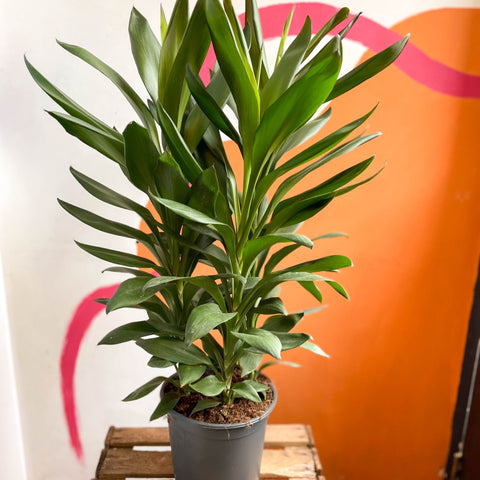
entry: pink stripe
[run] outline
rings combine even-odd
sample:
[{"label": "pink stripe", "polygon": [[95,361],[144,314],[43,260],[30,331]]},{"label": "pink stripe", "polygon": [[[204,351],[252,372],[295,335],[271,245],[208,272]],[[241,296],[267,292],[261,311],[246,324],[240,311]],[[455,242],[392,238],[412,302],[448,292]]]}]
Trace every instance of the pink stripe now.
[{"label": "pink stripe", "polygon": [[104,310],[105,307],[99,303],[95,302],[95,298],[108,298],[112,296],[118,287],[118,284],[113,286],[99,288],[85,298],[77,308],[69,324],[65,338],[60,362],[61,380],[64,413],[69,433],[71,446],[79,460],[83,460],[83,449],[79,434],[76,406],[74,376],[79,350],[82,342],[89,328],[97,314]]}]

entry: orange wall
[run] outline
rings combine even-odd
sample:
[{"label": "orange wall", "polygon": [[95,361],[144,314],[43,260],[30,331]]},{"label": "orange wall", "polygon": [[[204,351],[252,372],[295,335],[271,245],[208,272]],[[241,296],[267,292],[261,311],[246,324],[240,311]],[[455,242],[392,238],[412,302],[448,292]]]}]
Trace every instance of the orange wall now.
[{"label": "orange wall", "polygon": [[[394,66],[384,73],[333,104],[332,128],[360,116],[380,100],[380,105],[370,122],[369,132],[381,131],[385,134],[353,157],[359,161],[375,151],[378,166],[388,163],[385,170],[372,182],[353,193],[338,199],[315,221],[303,227],[302,232],[313,237],[331,231],[346,231],[350,238],[325,240],[316,247],[316,252],[347,254],[353,259],[355,267],[338,275],[351,295],[350,303],[326,291],[327,309],[304,320],[298,329],[313,334],[316,341],[332,356],[328,360],[304,352],[290,352],[287,359],[303,363],[303,368],[274,367],[268,372],[277,384],[280,398],[271,422],[307,422],[313,425],[317,445],[328,480],[426,480],[438,478],[446,460],[480,248],[479,224],[480,102],[436,93],[410,79]],[[396,26],[395,32],[412,34],[411,41],[428,55],[463,72],[480,75],[480,30],[472,27],[480,24],[480,10],[443,9],[427,12],[409,19]],[[293,288],[284,292],[290,312],[315,305],[315,301],[302,291]]]}]

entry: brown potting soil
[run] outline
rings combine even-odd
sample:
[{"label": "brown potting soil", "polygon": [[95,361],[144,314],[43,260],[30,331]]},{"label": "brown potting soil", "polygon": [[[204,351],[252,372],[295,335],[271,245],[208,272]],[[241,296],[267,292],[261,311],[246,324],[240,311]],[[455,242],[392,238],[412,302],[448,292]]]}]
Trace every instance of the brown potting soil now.
[{"label": "brown potting soil", "polygon": [[[260,402],[256,402],[243,398],[238,398],[234,400],[233,404],[228,406],[223,404],[197,412],[192,415],[191,413],[198,402],[206,398],[204,395],[195,392],[185,397],[182,397],[176,406],[175,410],[185,416],[201,422],[219,424],[227,424],[248,422],[255,418],[262,416],[268,409],[273,400],[273,391],[271,387],[271,381],[263,375],[259,375],[257,381],[270,387],[263,395],[264,399]],[[171,384],[167,384],[165,390],[166,392],[176,389]],[[246,378],[241,378],[238,373],[234,379],[234,383],[238,382]]]}]

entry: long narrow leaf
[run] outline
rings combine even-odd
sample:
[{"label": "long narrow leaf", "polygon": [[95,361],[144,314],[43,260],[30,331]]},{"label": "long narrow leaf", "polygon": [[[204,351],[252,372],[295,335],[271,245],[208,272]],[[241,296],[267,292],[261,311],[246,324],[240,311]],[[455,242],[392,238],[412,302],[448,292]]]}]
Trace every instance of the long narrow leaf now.
[{"label": "long narrow leaf", "polygon": [[206,56],[210,43],[210,36],[208,27],[205,16],[205,0],[198,0],[195,5],[194,9],[188,23],[180,45],[175,57],[165,88],[163,100],[163,106],[173,120],[178,124],[181,122],[188,97],[188,90],[185,84],[185,79],[186,67],[188,64],[194,73],[198,74]]},{"label": "long narrow leaf", "polygon": [[155,173],[159,163],[159,153],[149,135],[148,130],[134,122],[130,122],[122,133],[125,140],[125,155],[126,167],[130,181],[138,188],[147,194],[155,184]]},{"label": "long narrow leaf", "polygon": [[395,61],[403,50],[409,38],[409,34],[403,38],[384,50],[370,58],[340,78],[335,85],[327,99],[329,101],[341,95],[362,83],[366,80],[376,75]]},{"label": "long narrow leaf", "polygon": [[197,103],[213,124],[226,134],[241,147],[241,141],[237,132],[221,108],[216,102],[214,98],[210,95],[198,76],[195,75],[188,65],[186,78],[188,86]]},{"label": "long narrow leaf", "polygon": [[87,252],[96,257],[112,263],[129,267],[144,268],[150,268],[157,269],[158,267],[155,263],[148,259],[143,257],[140,257],[136,255],[118,251],[81,243],[79,242],[75,242],[78,246]]},{"label": "long narrow leaf", "polygon": [[[324,56],[319,58],[315,66],[311,68],[309,72],[290,86],[265,112],[255,135],[253,158],[254,176],[258,176],[269,157],[269,154],[278,150],[288,137],[308,121],[325,101],[334,85],[338,75],[341,63],[341,44],[336,37],[330,44],[330,48],[324,50]],[[305,91],[310,91],[309,96],[305,95]]]},{"label": "long narrow leaf", "polygon": [[149,131],[152,138],[156,143],[159,148],[158,141],[157,132],[153,117],[148,108],[138,95],[126,81],[117,72],[95,56],[82,47],[77,46],[58,41],[59,45],[72,54],[83,60],[103,74],[114,83],[135,110],[144,125]]},{"label": "long narrow leaf", "polygon": [[135,239],[146,245],[152,245],[152,238],[147,234],[137,229],[121,223],[111,220],[105,218],[86,210],[59,199],[58,202],[67,212],[82,222],[100,231],[114,235]]},{"label": "long narrow leaf", "polygon": [[317,32],[311,40],[308,48],[305,54],[305,58],[309,56],[324,37],[334,28],[347,18],[349,14],[349,9],[345,7],[339,10],[328,22],[323,25],[321,29]]},{"label": "long narrow leaf", "polygon": [[84,143],[122,166],[126,165],[123,153],[124,146],[123,140],[111,135],[103,130],[98,129],[90,124],[74,117],[57,112],[47,112],[59,122],[68,133],[74,136]]},{"label": "long narrow leaf", "polygon": [[302,60],[309,43],[311,35],[311,22],[308,16],[301,30],[287,50],[285,54],[264,87],[261,93],[261,115],[273,103],[280,97],[290,85]]},{"label": "long narrow leaf", "polygon": [[210,361],[203,351],[194,345],[186,346],[183,341],[171,338],[154,338],[152,339],[140,340],[136,343],[142,348],[152,355],[175,363],[182,363],[188,365],[196,365],[200,364],[210,366]]},{"label": "long narrow leaf", "polygon": [[245,147],[250,147],[259,121],[259,95],[254,74],[250,65],[244,61],[237,45],[227,17],[218,0],[206,0],[206,16],[218,63],[230,88],[238,110],[240,133]]},{"label": "long narrow leaf", "polygon": [[172,119],[160,104],[158,102],[157,109],[159,122],[162,128],[162,132],[170,148],[172,155],[184,173],[185,176],[192,184],[201,173],[202,169],[195,158],[190,151]]},{"label": "long narrow leaf", "polygon": [[144,16],[134,7],[131,12],[129,24],[129,31],[132,53],[140,76],[145,86],[153,101],[158,101],[158,73],[160,57],[160,45],[148,22]]},{"label": "long narrow leaf", "polygon": [[[175,2],[174,8],[168,26],[164,35],[163,44],[161,49],[158,76],[158,97],[160,101],[163,101],[165,95],[167,82],[170,75],[173,63],[188,23],[188,0],[180,0]],[[162,30],[165,30],[165,22],[161,21],[163,26]],[[166,19],[161,9],[163,19]]]},{"label": "long narrow leaf", "polygon": [[50,82],[24,57],[25,63],[32,77],[44,92],[62,108],[71,115],[104,132],[110,136],[114,137],[121,141],[122,139],[120,134],[114,129],[110,127],[102,121],[94,116],[61,91]]}]

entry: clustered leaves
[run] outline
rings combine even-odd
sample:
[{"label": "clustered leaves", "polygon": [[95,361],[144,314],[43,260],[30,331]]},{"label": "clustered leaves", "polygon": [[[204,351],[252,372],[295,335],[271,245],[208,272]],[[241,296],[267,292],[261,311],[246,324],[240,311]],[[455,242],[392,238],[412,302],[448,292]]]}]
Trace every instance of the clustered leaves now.
[{"label": "clustered leaves", "polygon": [[[106,76],[121,91],[136,112],[139,121],[128,124],[122,134],[85,110],[43,77],[27,60],[27,66],[35,81],[66,113],[49,112],[65,130],[116,163],[132,184],[146,194],[155,212],[72,168],[71,174],[91,195],[108,204],[136,213],[147,227],[147,232],[100,216],[61,200],[62,207],[85,224],[104,232],[132,239],[147,247],[151,259],[94,245],[78,244],[85,251],[115,265],[106,270],[128,274],[111,299],[105,299],[107,313],[124,307],[144,310],[146,319],[121,326],[112,331],[99,343],[114,344],[133,341],[151,355],[149,366],[155,368],[175,367],[178,375],[174,380],[159,375],[124,398],[132,401],[150,393],[166,380],[178,387],[164,396],[151,418],[156,418],[173,409],[181,397],[196,391],[208,397],[197,404],[195,412],[222,403],[231,404],[237,396],[260,402],[266,387],[256,380],[263,368],[281,360],[282,351],[302,347],[322,356],[323,352],[306,333],[291,332],[307,312],[288,314],[277,290],[284,282],[297,282],[321,303],[320,285],[325,285],[348,297],[343,287],[327,275],[352,265],[347,256],[335,255],[283,266],[294,251],[312,248],[314,241],[296,232],[300,224],[316,215],[338,196],[349,192],[373,177],[354,182],[372,163],[372,156],[297,194],[290,194],[293,187],[327,163],[375,138],[377,134],[349,136],[367,120],[373,110],[303,149],[301,144],[321,131],[331,116],[331,107],[316,118],[318,108],[383,70],[399,55],[407,39],[399,41],[340,77],[342,42],[357,17],[329,39],[326,35],[347,20],[350,11],[344,7],[314,35],[309,17],[289,46],[285,47],[293,12],[287,18],[273,72],[267,64],[258,9],[255,0],[246,0],[245,28],[241,26],[229,0],[198,0],[190,14],[188,0],[177,0],[168,24],[163,13],[159,40],[144,17],[134,8],[131,13],[129,31],[133,56],[149,98],[145,102],[115,70],[81,47],[59,42],[62,47]],[[222,133],[235,142],[243,159],[243,185],[239,185],[222,143]],[[207,86],[201,81],[199,73],[211,44],[217,58]],[[195,274],[198,263],[210,266],[211,275]],[[233,384],[234,370],[240,369],[244,380]],[[265,353],[275,359],[262,364]]]}]

